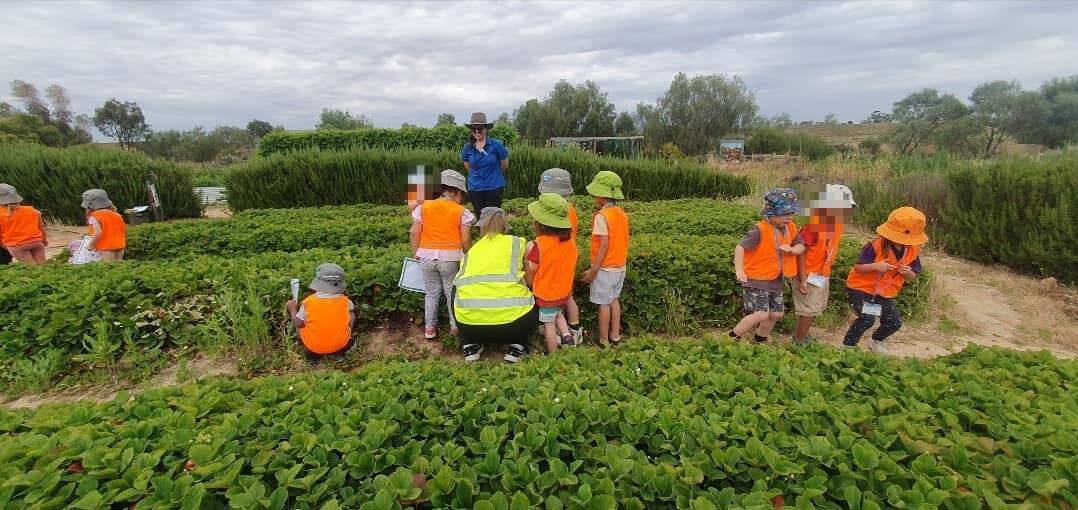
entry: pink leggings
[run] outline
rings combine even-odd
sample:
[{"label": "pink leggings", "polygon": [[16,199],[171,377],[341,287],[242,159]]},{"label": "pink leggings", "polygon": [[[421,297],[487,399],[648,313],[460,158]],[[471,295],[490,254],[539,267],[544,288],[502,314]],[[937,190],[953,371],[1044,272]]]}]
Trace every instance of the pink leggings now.
[{"label": "pink leggings", "polygon": [[8,250],[13,258],[20,262],[32,265],[40,265],[44,264],[46,259],[45,254],[45,247],[42,241],[36,241],[14,247],[8,247]]}]

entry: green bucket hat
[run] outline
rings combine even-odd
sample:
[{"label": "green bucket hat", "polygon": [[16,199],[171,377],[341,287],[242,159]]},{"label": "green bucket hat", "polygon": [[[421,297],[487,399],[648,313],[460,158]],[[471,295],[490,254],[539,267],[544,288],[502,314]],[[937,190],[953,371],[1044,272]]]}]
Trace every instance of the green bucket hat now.
[{"label": "green bucket hat", "polygon": [[537,201],[531,202],[528,206],[528,210],[531,216],[539,223],[546,226],[554,228],[569,229],[571,226],[568,216],[569,208],[567,200],[558,194],[552,193],[542,193]]},{"label": "green bucket hat", "polygon": [[625,199],[622,190],[622,180],[618,175],[610,171],[600,171],[595,176],[592,181],[585,189],[593,196],[618,200]]}]

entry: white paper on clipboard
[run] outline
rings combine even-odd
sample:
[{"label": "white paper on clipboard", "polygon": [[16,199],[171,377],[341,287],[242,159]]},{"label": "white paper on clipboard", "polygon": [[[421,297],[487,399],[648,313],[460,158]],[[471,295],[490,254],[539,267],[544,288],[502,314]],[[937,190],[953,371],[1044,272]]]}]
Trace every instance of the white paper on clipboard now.
[{"label": "white paper on clipboard", "polygon": [[89,247],[91,240],[91,236],[85,236],[80,244],[79,249],[71,256],[71,263],[78,265],[101,261],[101,256],[99,252],[94,250],[90,250]]},{"label": "white paper on clipboard", "polygon": [[398,284],[400,288],[414,292],[425,293],[425,287],[419,261],[413,258],[404,258],[401,275]]}]

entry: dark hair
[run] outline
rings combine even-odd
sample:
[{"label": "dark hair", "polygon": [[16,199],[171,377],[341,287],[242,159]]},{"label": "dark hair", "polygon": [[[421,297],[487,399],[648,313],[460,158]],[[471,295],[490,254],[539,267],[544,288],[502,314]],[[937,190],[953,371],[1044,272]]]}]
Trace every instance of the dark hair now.
[{"label": "dark hair", "polygon": [[545,225],[536,221],[535,224],[535,228],[537,236],[545,235],[557,237],[561,241],[567,241],[571,240],[572,234],[571,228],[556,228]]},{"label": "dark hair", "polygon": [[461,194],[462,198],[466,198],[467,194],[465,191],[455,187],[443,184],[441,186],[441,194],[446,194],[448,193],[457,192]]}]

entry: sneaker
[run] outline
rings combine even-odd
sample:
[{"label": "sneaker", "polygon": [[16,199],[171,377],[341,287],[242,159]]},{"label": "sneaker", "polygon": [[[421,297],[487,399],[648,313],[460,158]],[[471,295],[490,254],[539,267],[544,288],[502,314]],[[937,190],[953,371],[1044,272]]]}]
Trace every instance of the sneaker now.
[{"label": "sneaker", "polygon": [[871,340],[869,343],[869,350],[875,353],[884,355],[889,354],[889,350],[883,341]]},{"label": "sneaker", "polygon": [[567,334],[561,337],[560,342],[561,346],[574,346],[576,345],[574,337],[572,334]]},{"label": "sneaker", "polygon": [[584,332],[582,328],[578,328],[576,329],[570,329],[573,341],[573,345],[576,346],[582,345],[583,336]]},{"label": "sneaker", "polygon": [[855,344],[856,345],[850,345],[843,343],[841,344],[840,344],[842,349],[856,349],[859,347]]},{"label": "sneaker", "polygon": [[484,349],[482,345],[474,344],[470,344],[463,346],[462,350],[464,354],[465,361],[473,362],[479,360]]},{"label": "sneaker", "polygon": [[809,345],[815,342],[815,338],[811,336],[807,336],[804,340],[801,341],[793,340],[793,343],[798,346],[804,347]]},{"label": "sneaker", "polygon": [[510,363],[517,363],[529,353],[525,346],[518,344],[510,344],[507,352],[504,357],[504,360]]},{"label": "sneaker", "polygon": [[432,327],[427,327],[429,328],[425,328],[424,337],[427,340],[433,340],[436,338],[437,334],[436,328]]}]

